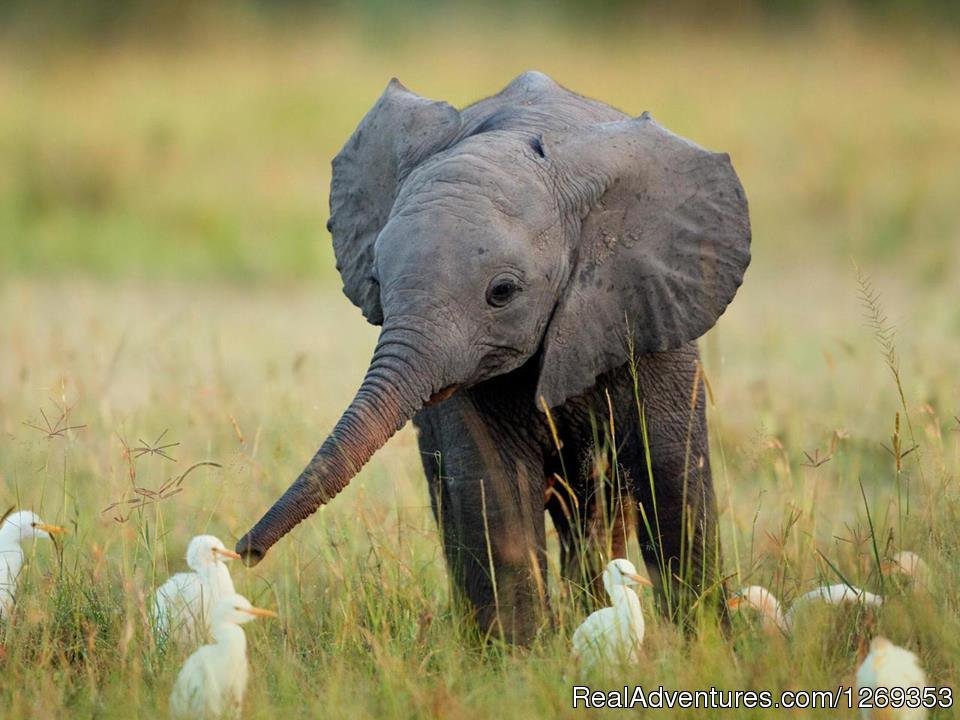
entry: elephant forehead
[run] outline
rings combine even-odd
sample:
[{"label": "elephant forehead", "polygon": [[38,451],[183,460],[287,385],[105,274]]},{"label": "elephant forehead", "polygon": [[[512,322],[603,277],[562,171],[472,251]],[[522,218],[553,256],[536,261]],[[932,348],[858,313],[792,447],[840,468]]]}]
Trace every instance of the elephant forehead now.
[{"label": "elephant forehead", "polygon": [[426,207],[437,206],[467,214],[472,210],[482,219],[491,212],[519,219],[532,219],[552,205],[542,174],[532,158],[533,150],[514,133],[489,133],[490,137],[484,135],[469,138],[447,151],[436,156],[414,170],[402,185],[393,208],[393,215],[417,213]]},{"label": "elephant forehead", "polygon": [[377,239],[375,249],[377,276],[385,289],[397,283],[404,286],[413,278],[432,278],[432,282],[464,290],[475,283],[486,284],[497,272],[512,271],[528,279],[556,276],[555,265],[564,261],[565,254],[546,250],[556,244],[545,238],[558,237],[551,229],[536,233],[520,230],[514,224],[495,218],[485,223],[476,223],[455,213],[444,213],[440,216],[426,211],[392,218]]},{"label": "elephant forehead", "polygon": [[440,207],[429,204],[422,207],[417,211],[395,216],[390,220],[378,237],[376,245],[376,255],[380,261],[395,262],[405,259],[412,262],[418,262],[435,259],[446,251],[463,260],[474,257],[495,256],[520,245],[522,236],[516,229],[499,217],[477,212],[473,209],[445,203]]}]

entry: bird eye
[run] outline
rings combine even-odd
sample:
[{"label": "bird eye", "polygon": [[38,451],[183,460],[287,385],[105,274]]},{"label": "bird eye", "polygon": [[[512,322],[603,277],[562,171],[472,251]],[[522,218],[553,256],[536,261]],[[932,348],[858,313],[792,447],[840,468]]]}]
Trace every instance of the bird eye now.
[{"label": "bird eye", "polygon": [[502,307],[509,303],[522,289],[516,276],[509,274],[503,274],[496,277],[491,283],[487,291],[486,297],[488,304],[494,307]]}]

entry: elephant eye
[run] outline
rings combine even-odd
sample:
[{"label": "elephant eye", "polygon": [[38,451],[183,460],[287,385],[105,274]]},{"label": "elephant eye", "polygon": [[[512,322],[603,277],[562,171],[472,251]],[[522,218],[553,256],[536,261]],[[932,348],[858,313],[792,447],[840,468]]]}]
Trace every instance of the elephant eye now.
[{"label": "elephant eye", "polygon": [[509,303],[522,289],[516,277],[512,275],[506,274],[496,277],[490,285],[487,291],[487,301],[491,306],[498,307],[502,307]]}]

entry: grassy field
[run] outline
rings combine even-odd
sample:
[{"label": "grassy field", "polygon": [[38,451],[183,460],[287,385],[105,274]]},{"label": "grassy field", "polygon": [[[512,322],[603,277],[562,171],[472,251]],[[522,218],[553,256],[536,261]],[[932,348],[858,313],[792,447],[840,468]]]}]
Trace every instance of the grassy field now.
[{"label": "grassy field", "polygon": [[[686,688],[813,689],[852,683],[860,637],[878,631],[918,653],[933,683],[960,689],[960,344],[959,268],[960,42],[904,26],[896,36],[833,18],[800,31],[733,28],[713,33],[641,25],[587,34],[524,21],[493,28],[441,18],[426,28],[374,36],[334,23],[303,27],[288,37],[241,26],[172,48],[131,42],[100,49],[0,49],[0,303],[0,501],[30,507],[72,531],[62,542],[31,544],[15,616],[2,633],[0,704],[3,717],[161,717],[182,656],[155,648],[147,626],[148,598],[169,572],[179,570],[189,537],[211,531],[232,545],[297,473],[337,418],[363,375],[376,334],[340,293],[324,228],[330,159],[392,74],[420,93],[462,104],[494,91],[523,69],[540,68],[567,85],[636,113],[648,108],[666,125],[711,147],[730,151],[751,200],[755,257],[740,295],[702,345],[711,389],[712,452],[730,584],[764,583],[789,600],[821,581],[839,582],[838,573],[891,599],[873,620],[855,613],[811,612],[792,641],[774,641],[738,618],[730,641],[710,627],[689,641],[656,616],[644,595],[649,635],[642,665],[608,682]],[[247,625],[252,672],[247,717],[564,717],[605,715],[569,709],[568,639],[583,613],[562,598],[551,569],[558,624],[530,651],[478,645],[458,629],[412,431],[408,427],[379,452],[341,497],[287,537],[256,570],[233,567],[238,589],[260,605],[278,609],[282,619]],[[919,551],[936,571],[930,593],[913,593],[877,576],[874,545],[881,557],[901,548]],[[138,509],[131,501],[204,462],[185,476],[180,493]],[[898,332],[887,346],[868,316],[878,309]],[[162,436],[173,459],[131,451]],[[789,717],[856,717],[853,711],[794,711]],[[761,712],[714,711],[689,717],[768,717]],[[861,302],[865,281],[880,295],[872,310]],[[908,453],[899,464],[886,449],[896,442]]]}]

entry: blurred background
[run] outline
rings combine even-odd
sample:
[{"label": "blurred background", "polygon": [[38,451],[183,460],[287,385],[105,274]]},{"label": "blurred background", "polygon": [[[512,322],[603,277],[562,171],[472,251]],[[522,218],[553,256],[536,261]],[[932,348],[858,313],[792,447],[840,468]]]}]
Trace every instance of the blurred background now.
[{"label": "blurred background", "polygon": [[757,242],[755,275],[797,263],[826,262],[847,272],[851,256],[875,266],[908,267],[929,284],[957,274],[960,123],[960,4],[948,0],[856,2],[592,2],[393,3],[386,0],[253,2],[6,0],[0,9],[0,275],[25,275],[279,283],[335,281],[325,219],[330,160],[392,75],[420,94],[462,105],[496,92],[523,69],[540,69],[572,89],[605,100],[635,115],[649,109],[663,124],[709,147],[729,151],[749,193]]}]

